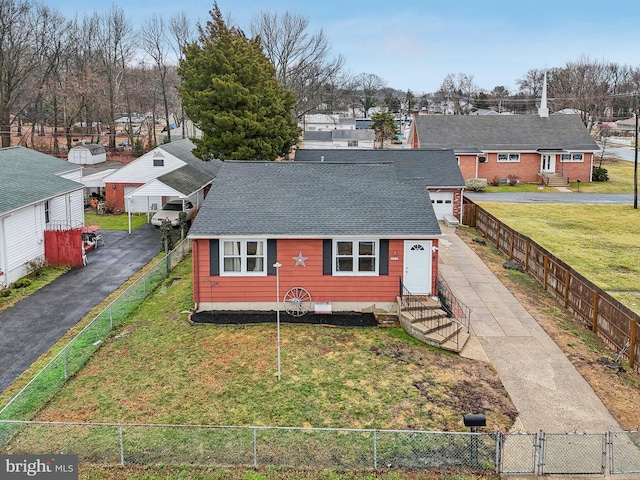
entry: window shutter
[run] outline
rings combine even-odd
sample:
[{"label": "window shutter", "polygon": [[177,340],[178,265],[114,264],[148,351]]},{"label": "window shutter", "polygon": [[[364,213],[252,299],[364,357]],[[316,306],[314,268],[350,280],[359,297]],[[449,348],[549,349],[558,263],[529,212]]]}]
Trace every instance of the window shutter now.
[{"label": "window shutter", "polygon": [[389,239],[381,239],[379,243],[380,252],[379,259],[380,262],[379,267],[379,275],[389,275]]},{"label": "window shutter", "polygon": [[323,239],[323,275],[332,275],[333,270],[332,259],[332,239]]},{"label": "window shutter", "polygon": [[219,276],[219,239],[212,239],[209,241],[210,251],[210,276]]},{"label": "window shutter", "polygon": [[267,275],[276,275],[276,269],[273,265],[277,260],[277,239],[267,239]]}]

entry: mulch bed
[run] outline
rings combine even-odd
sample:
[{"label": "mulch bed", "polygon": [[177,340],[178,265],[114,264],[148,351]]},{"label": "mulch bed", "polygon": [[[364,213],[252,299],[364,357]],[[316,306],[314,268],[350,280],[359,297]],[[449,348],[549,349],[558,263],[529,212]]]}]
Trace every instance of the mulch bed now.
[{"label": "mulch bed", "polygon": [[[331,314],[316,314],[311,312],[299,317],[295,317],[290,315],[285,312],[280,312],[280,322],[294,324],[310,324],[325,325],[347,327],[375,327],[379,325],[373,313],[341,312],[335,312]],[[200,324],[231,325],[261,324],[264,323],[276,323],[278,314],[274,311],[263,312],[251,311],[217,311],[215,312],[201,312],[193,313],[190,319],[193,323]]]}]

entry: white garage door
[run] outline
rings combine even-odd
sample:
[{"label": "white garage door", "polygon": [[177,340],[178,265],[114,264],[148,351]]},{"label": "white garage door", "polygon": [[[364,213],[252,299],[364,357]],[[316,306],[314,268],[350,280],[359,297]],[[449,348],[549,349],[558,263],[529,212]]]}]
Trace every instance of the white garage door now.
[{"label": "white garage door", "polygon": [[436,216],[438,220],[442,220],[445,215],[453,215],[453,204],[454,196],[453,192],[429,192],[434,211]]}]

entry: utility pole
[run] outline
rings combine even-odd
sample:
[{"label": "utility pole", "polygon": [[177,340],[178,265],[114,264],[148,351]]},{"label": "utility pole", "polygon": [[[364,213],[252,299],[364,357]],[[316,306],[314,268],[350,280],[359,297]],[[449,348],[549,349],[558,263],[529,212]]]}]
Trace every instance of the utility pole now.
[{"label": "utility pole", "polygon": [[638,209],[638,131],[639,123],[637,107],[637,91],[634,97],[635,130],[635,138],[634,145],[635,143],[634,152],[634,209]]}]

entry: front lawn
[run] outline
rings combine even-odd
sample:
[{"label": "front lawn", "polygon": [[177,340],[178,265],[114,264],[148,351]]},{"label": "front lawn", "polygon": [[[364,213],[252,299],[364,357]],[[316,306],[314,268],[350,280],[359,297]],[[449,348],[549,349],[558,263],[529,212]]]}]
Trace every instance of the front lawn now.
[{"label": "front lawn", "polygon": [[529,237],[567,263],[574,269],[589,279],[635,311],[640,313],[640,210],[633,209],[631,205],[592,205],[503,203],[479,202],[479,205],[515,230]]},{"label": "front lawn", "polygon": [[254,425],[467,431],[462,422],[463,413],[487,412],[487,431],[508,430],[517,412],[491,365],[430,348],[411,339],[400,328],[333,328],[309,325],[282,325],[282,381],[277,381],[276,324],[249,326],[196,326],[189,323],[185,312],[191,307],[190,259],[186,259],[161,288],[145,302],[124,326],[110,338],[84,368],[38,416],[38,420],[59,421],[230,425]]}]

